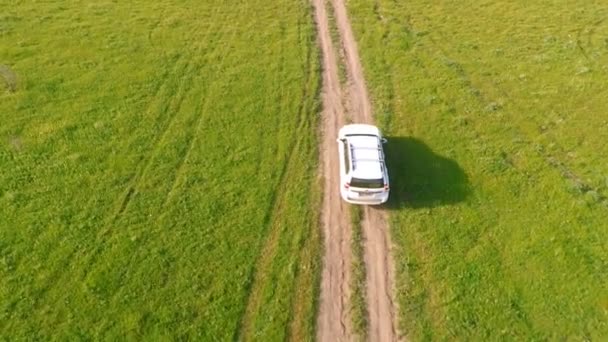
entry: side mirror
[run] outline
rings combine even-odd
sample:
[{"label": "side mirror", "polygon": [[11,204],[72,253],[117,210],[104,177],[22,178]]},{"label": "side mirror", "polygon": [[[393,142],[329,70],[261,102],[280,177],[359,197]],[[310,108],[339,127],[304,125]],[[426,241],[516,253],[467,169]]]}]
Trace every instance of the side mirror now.
[{"label": "side mirror", "polygon": [[337,138],[336,141],[339,142],[343,142],[346,140],[342,138],[343,139]]},{"label": "side mirror", "polygon": [[384,145],[385,144],[387,143],[387,139],[386,138],[382,138],[381,141]]}]

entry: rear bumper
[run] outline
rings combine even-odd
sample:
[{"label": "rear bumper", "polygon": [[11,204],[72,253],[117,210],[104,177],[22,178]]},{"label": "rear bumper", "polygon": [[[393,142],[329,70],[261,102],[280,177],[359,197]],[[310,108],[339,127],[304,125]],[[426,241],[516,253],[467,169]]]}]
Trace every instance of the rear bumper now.
[{"label": "rear bumper", "polygon": [[352,204],[367,205],[379,205],[387,202],[389,197],[389,193],[385,192],[380,194],[367,197],[368,196],[362,197],[364,196],[358,197],[349,192],[345,191],[341,191],[341,196],[343,199],[345,201]]},{"label": "rear bumper", "polygon": [[368,201],[364,201],[346,198],[342,198],[347,202],[352,204],[363,205],[380,205],[386,202],[387,200],[387,199],[379,201],[370,200]]}]

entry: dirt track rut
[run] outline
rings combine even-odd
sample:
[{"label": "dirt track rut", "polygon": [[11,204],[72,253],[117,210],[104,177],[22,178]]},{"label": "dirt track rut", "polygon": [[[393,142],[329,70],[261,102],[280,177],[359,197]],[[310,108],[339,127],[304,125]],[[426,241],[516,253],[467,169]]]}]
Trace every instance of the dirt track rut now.
[{"label": "dirt track rut", "polygon": [[351,256],[350,243],[351,232],[346,207],[342,202],[338,192],[333,190],[338,189],[339,183],[338,175],[339,171],[339,164],[335,157],[334,147],[338,129],[344,124],[344,110],[342,106],[342,97],[337,65],[337,61],[329,32],[329,23],[325,7],[324,0],[314,0],[315,16],[319,33],[319,41],[322,50],[323,88],[322,138],[320,147],[321,157],[321,174],[324,178],[324,192],[321,218],[325,247],[325,254],[322,275],[320,306],[318,321],[318,341],[345,341],[350,339],[352,333],[350,318],[348,314],[350,295],[349,289]]},{"label": "dirt track rut", "polygon": [[[343,103],[347,104],[348,114],[354,123],[373,123],[372,111],[354,36],[348,20],[346,8],[343,0],[329,0],[333,8],[341,46],[334,47],[331,39],[329,21],[324,0],[312,0],[315,11],[315,16],[322,55],[323,79],[323,107],[320,172],[324,178],[324,193],[321,220],[325,245],[325,253],[323,265],[317,336],[319,341],[350,341],[354,337],[349,313],[350,305],[350,288],[352,257],[350,246],[351,242],[351,229],[347,206],[339,197],[339,169],[336,147],[337,130],[346,122],[346,113]],[[366,298],[368,317],[368,336],[371,341],[394,341],[399,339],[396,320],[396,307],[393,297],[394,273],[390,250],[391,244],[386,215],[381,209],[365,207],[361,223],[364,241],[364,262],[366,269]],[[336,48],[342,49],[348,78],[348,86],[345,92],[341,87],[338,72],[338,59],[335,54]]]}]

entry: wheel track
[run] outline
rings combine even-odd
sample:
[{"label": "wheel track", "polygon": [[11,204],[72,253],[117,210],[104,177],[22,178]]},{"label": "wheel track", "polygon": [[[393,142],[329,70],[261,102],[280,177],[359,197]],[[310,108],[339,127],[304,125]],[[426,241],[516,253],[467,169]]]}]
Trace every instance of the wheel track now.
[{"label": "wheel track", "polygon": [[396,306],[394,302],[394,277],[393,273],[394,267],[390,254],[391,242],[385,213],[377,209],[366,207],[363,213],[363,219],[361,223],[364,242],[364,261],[366,269],[367,298],[367,309],[369,317],[369,330],[368,334],[371,341],[394,341],[399,339],[396,321]]},{"label": "wheel track", "polygon": [[162,117],[162,113],[166,113],[167,118],[160,120],[161,131],[154,137],[152,152],[148,156],[141,159],[136,168],[136,172],[130,180],[124,196],[122,198],[119,208],[113,216],[111,223],[115,223],[124,212],[131,201],[141,180],[152,163],[161,146],[162,141],[166,139],[167,133],[178,114],[171,115],[174,113],[178,113],[188,90],[183,86],[189,82],[184,81],[184,76],[190,75],[191,64],[186,62],[180,77],[182,80],[178,89],[177,96],[173,100],[166,103],[160,110],[159,117]]},{"label": "wheel track", "polygon": [[[279,175],[279,179],[274,191],[275,195],[271,201],[269,214],[266,221],[270,231],[259,254],[251,276],[251,284],[247,296],[247,304],[239,323],[236,336],[236,340],[246,340],[251,337],[247,335],[253,330],[255,315],[260,314],[259,310],[262,303],[262,292],[267,281],[263,276],[271,266],[275,255],[279,238],[284,232],[280,221],[284,208],[286,193],[282,191],[290,181],[292,172],[297,171],[298,163],[298,152],[306,142],[306,134],[297,134],[295,140],[288,146],[284,164]],[[306,131],[310,124],[309,113],[310,109],[303,100],[310,98],[311,94],[310,83],[310,78],[312,71],[312,56],[309,50],[304,68],[305,77],[302,90],[302,97],[303,101],[299,104],[297,112],[296,132]],[[290,335],[291,324],[286,325],[286,336]],[[293,282],[298,281],[297,273]],[[297,255],[301,255],[301,247]],[[288,306],[293,310],[293,305]]]},{"label": "wheel track", "polygon": [[[188,146],[179,161],[176,167],[176,171],[170,189],[167,193],[160,208],[162,214],[173,197],[176,191],[182,185],[183,171],[183,166],[189,158],[194,147],[198,137],[196,133],[200,131],[202,123],[210,103],[206,101],[201,105],[199,101],[193,111],[193,115],[197,114],[196,118],[192,119],[192,124],[187,125],[185,129],[188,129]],[[206,89],[205,96],[202,96],[203,99],[210,98],[214,98],[215,94],[211,85],[208,85]],[[223,69],[225,65],[224,61],[227,60],[223,58],[215,64],[215,69],[219,74]],[[221,55],[222,51],[221,46],[216,48],[213,52],[209,54],[208,59],[214,58],[215,55]],[[229,41],[232,41],[236,35],[236,30],[231,31]],[[209,79],[215,79],[210,75]]]},{"label": "wheel track", "polygon": [[[323,8],[324,0],[314,0],[316,18],[321,49],[323,54],[324,108],[323,140],[321,148],[323,165],[322,173],[325,177],[325,184],[322,223],[326,250],[323,271],[319,313],[318,340],[325,341],[352,340],[352,335],[350,318],[348,314],[350,295],[349,290],[351,258],[350,244],[351,232],[350,222],[342,200],[338,194],[339,181],[334,150],[337,130],[345,123],[345,106],[353,122],[373,124],[372,108],[365,82],[355,39],[349,23],[344,0],[330,0],[339,34],[347,72],[348,90],[344,94],[340,89],[337,61],[331,44],[327,21],[327,13]],[[366,303],[369,316],[369,339],[373,341],[393,341],[398,340],[396,305],[394,299],[394,272],[390,250],[391,242],[385,211],[364,207],[361,224],[364,240],[364,262],[366,270]],[[340,330],[330,321],[337,322],[340,317]],[[341,104],[345,98],[346,106]]]},{"label": "wheel track", "polygon": [[247,303],[246,308],[241,318],[238,329],[237,340],[248,340],[248,333],[254,330],[253,326],[255,315],[260,314],[259,309],[263,305],[261,296],[265,286],[269,280],[263,277],[271,267],[277,252],[278,245],[281,235],[285,232],[280,220],[285,210],[285,194],[279,189],[284,189],[290,180],[292,172],[297,171],[297,154],[296,152],[302,143],[303,138],[298,138],[296,143],[293,143],[287,154],[287,160],[280,174],[275,191],[280,194],[274,197],[270,204],[271,209],[266,224],[270,226],[269,231],[262,248],[257,258],[256,264],[251,276],[251,284],[247,296]]},{"label": "wheel track", "polygon": [[338,193],[339,185],[339,166],[335,157],[335,141],[338,129],[345,123],[345,117],[337,61],[330,35],[328,18],[324,0],[313,0],[319,43],[321,47],[323,76],[323,88],[322,97],[323,109],[321,122],[320,161],[320,173],[323,177],[323,185],[324,189],[322,202],[321,223],[325,248],[320,292],[319,309],[317,327],[317,339],[321,341],[347,341],[352,339],[351,321],[349,312],[350,292],[350,275],[351,255],[350,244],[351,232],[348,213]]},{"label": "wheel track", "polygon": [[[180,113],[181,107],[184,101],[192,90],[192,80],[197,73],[198,69],[192,59],[184,58],[182,54],[178,54],[178,58],[175,63],[172,73],[176,75],[177,90],[173,90],[170,86],[170,82],[166,81],[159,87],[153,98],[157,97],[164,92],[169,93],[168,99],[161,103],[156,120],[157,124],[161,128],[153,140],[153,146],[152,150],[148,155],[143,157],[137,165],[135,174],[130,181],[118,211],[113,215],[112,224],[116,222],[127,208],[137,190],[139,184],[145,177],[147,170],[152,166],[155,156],[157,156],[162,146],[162,142],[168,138],[168,134]],[[190,151],[195,138],[191,130],[195,127],[198,128],[201,118],[200,114],[195,120],[196,123],[187,127],[190,131],[189,145],[179,164],[179,168],[174,179],[171,188],[175,188],[175,183],[179,175],[179,170],[187,158],[187,155]],[[226,32],[222,30],[223,26],[219,26],[217,30],[210,30],[205,40],[218,41]],[[222,45],[214,46],[213,50],[207,53],[207,58],[217,55],[221,55],[222,51]],[[192,55],[197,56],[202,55],[204,43],[192,49]],[[218,72],[224,67],[223,59],[219,59],[220,62],[216,62],[214,70]],[[229,40],[235,36],[236,31],[231,29]],[[199,104],[193,112],[193,115],[198,113]],[[147,110],[152,111],[153,102]],[[197,32],[195,30],[189,34],[193,35]],[[163,202],[167,201],[166,197]],[[168,79],[165,74],[165,79]]]},{"label": "wheel track", "polygon": [[[78,249],[72,249],[63,259],[61,263],[62,267],[58,267],[53,270],[47,278],[44,283],[36,292],[38,298],[42,298],[53,288],[53,284],[60,282],[66,275],[64,269],[69,266],[73,257],[83,251]],[[160,97],[164,97],[169,79],[167,74],[173,74],[178,73],[181,68],[186,68],[188,64],[182,65],[179,58],[174,65],[170,72],[166,70],[161,76],[162,82],[158,82],[152,90],[152,94],[151,98],[155,99]],[[134,192],[134,188],[128,187],[121,199],[120,206],[115,210],[104,229],[98,234],[97,239],[101,239],[108,231],[108,225],[115,223],[117,218],[123,213]],[[87,264],[92,264],[101,251],[100,243],[95,243],[92,252],[88,256],[82,255],[88,260]],[[151,103],[146,110],[146,112],[153,112],[153,105],[156,103]],[[159,115],[155,118],[157,122],[162,116],[163,111],[159,111]],[[92,199],[89,199],[87,204],[91,203]],[[141,161],[136,166],[140,167]],[[136,171],[134,177],[138,176]],[[89,272],[87,270],[83,277]],[[133,178],[128,182],[133,182]]]},{"label": "wheel track", "polygon": [[[192,80],[200,71],[192,59],[186,60],[180,53],[172,72],[176,77],[178,86],[175,94],[161,105],[156,121],[161,128],[154,139],[152,151],[146,156],[141,159],[136,168],[136,172],[132,178],[118,210],[114,215],[112,223],[115,223],[127,208],[134,194],[136,194],[139,183],[144,178],[147,171],[152,165],[162,146],[162,142],[166,140],[171,129],[180,113],[181,107],[184,101],[191,92]],[[193,120],[193,124],[186,127],[189,131],[188,147],[178,163],[177,170],[170,190],[163,201],[161,208],[164,208],[178,181],[182,166],[186,161],[196,139],[195,133],[198,129],[202,120],[202,113],[195,118],[193,116],[200,112],[201,105],[199,103],[188,120]],[[223,26],[219,26],[217,30],[210,30],[205,40],[219,41],[227,33],[222,30]],[[204,56],[209,59],[215,56],[220,56],[223,50],[222,45],[217,45]],[[157,97],[165,91],[171,94],[172,90],[166,80],[157,90],[153,98]],[[219,73],[224,66],[224,59],[220,58],[214,65],[214,71]],[[203,53],[203,43],[192,50],[192,55],[197,56]],[[230,30],[227,40],[231,40],[236,34],[236,30]],[[210,92],[211,85],[209,85],[206,92]],[[167,113],[167,117],[163,119],[163,113]],[[154,104],[150,104],[149,111]],[[195,30],[189,34],[194,35]],[[165,80],[167,75],[164,75]]]},{"label": "wheel track", "polygon": [[[163,81],[154,90],[151,102],[146,112],[150,113],[157,112],[154,121],[160,129],[153,139],[151,152],[141,157],[135,167],[136,171],[128,182],[129,184],[120,200],[118,208],[106,218],[105,223],[97,235],[93,249],[85,259],[84,263],[88,265],[82,276],[82,280],[86,278],[95,263],[105,248],[102,242],[121,218],[127,209],[137,191],[139,185],[162,147],[162,143],[167,137],[171,127],[178,116],[183,102],[190,91],[191,81],[194,75],[194,64],[190,61],[185,59],[182,54],[178,54],[171,72],[162,74]],[[202,46],[198,46],[193,53],[199,55],[202,51]],[[173,89],[172,84],[177,84],[177,89]],[[171,74],[176,76],[170,78]],[[184,158],[180,165],[186,160]],[[216,47],[215,52],[220,48]]]},{"label": "wheel track", "polygon": [[[102,251],[103,244],[99,242],[106,235],[109,230],[111,225],[115,223],[117,219],[124,210],[123,205],[126,206],[132,196],[133,190],[129,187],[121,200],[121,205],[111,216],[102,230],[97,234],[97,238],[93,242],[93,248],[88,255],[84,254],[81,256],[85,259],[85,263],[89,265],[86,269],[82,276],[83,280],[87,275],[91,269],[90,265],[92,265]],[[61,281],[66,275],[64,268],[58,267],[51,274],[41,289],[39,289],[37,293],[40,299],[41,298],[54,287],[52,285]],[[154,99],[163,93],[167,86],[166,77],[165,81],[161,82],[153,89]],[[83,251],[78,249],[74,249],[63,258],[66,262],[62,266],[67,267],[74,256]],[[172,70],[175,72],[180,69],[180,65],[176,64]],[[147,110],[148,112],[152,111],[152,105],[150,105]]]},{"label": "wheel track", "polygon": [[[296,262],[299,266],[294,277],[294,287],[297,291],[293,297],[290,306],[290,322],[286,327],[286,335],[288,340],[293,341],[299,341],[309,337],[314,330],[307,330],[307,328],[315,329],[315,324],[310,321],[310,317],[305,316],[306,313],[315,314],[313,310],[307,311],[307,309],[313,309],[315,304],[309,300],[307,291],[298,290],[306,288],[311,290],[314,299],[318,296],[317,289],[314,285],[315,279],[314,270],[315,272],[316,250],[316,245],[320,242],[315,219],[319,218],[313,213],[312,220],[309,227],[309,235],[303,237],[301,241]],[[320,90],[318,78],[315,83],[311,84],[310,74],[317,73],[316,68],[319,56],[315,52],[314,48],[307,44],[306,52],[307,56],[305,65],[303,66],[306,76],[306,85],[302,99],[313,98],[313,89],[315,93]],[[316,120],[309,115],[315,112],[317,104],[317,99],[315,94],[314,99],[305,110],[306,118],[306,129],[310,128]],[[298,37],[302,37],[303,30],[302,29],[303,25],[309,24],[308,20],[299,19],[298,24]],[[316,146],[317,142],[313,140],[306,141],[306,146],[316,152]],[[306,19],[312,19],[312,14],[308,10]],[[311,197],[313,206],[316,203],[317,197]],[[306,36],[307,41],[311,39],[315,36]],[[313,88],[306,92],[307,87]]]}]

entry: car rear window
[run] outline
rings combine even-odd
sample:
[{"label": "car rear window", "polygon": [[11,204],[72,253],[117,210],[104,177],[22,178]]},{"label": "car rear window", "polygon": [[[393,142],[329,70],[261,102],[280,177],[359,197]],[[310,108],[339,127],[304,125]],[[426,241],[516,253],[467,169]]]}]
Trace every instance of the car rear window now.
[{"label": "car rear window", "polygon": [[363,188],[368,188],[372,189],[379,188],[383,188],[384,186],[384,180],[382,179],[364,179],[352,178],[350,182],[350,186],[352,187]]}]

